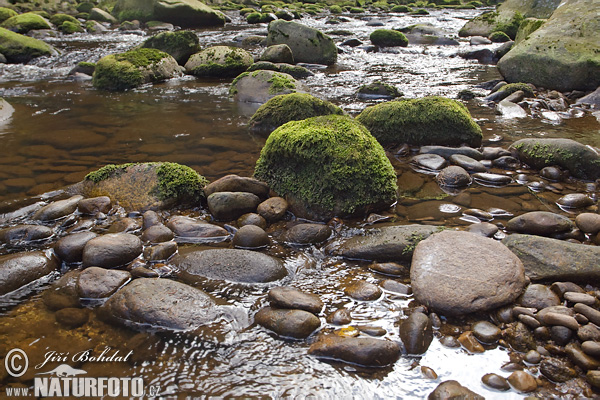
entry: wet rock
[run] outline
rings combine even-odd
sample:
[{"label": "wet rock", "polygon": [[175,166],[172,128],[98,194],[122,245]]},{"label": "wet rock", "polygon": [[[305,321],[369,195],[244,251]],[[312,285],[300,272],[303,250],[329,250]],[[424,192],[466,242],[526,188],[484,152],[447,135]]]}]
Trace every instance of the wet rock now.
[{"label": "wet rock", "polygon": [[600,357],[600,344],[599,342],[590,340],[591,341],[584,341],[581,345],[582,351],[583,351],[588,355],[596,358]]},{"label": "wet rock", "polygon": [[157,224],[151,226],[143,231],[141,236],[141,240],[147,243],[160,243],[169,241],[174,238],[174,233],[168,228],[162,224]]},{"label": "wet rock", "polygon": [[411,162],[422,168],[435,171],[440,170],[446,166],[447,164],[446,160],[443,157],[436,154],[420,154],[415,156],[411,160]]},{"label": "wet rock", "polygon": [[2,54],[9,63],[26,63],[37,57],[55,55],[57,54],[56,50],[50,45],[41,40],[30,38],[0,26],[0,41],[2,44]]},{"label": "wet rock", "polygon": [[187,73],[200,77],[235,77],[245,71],[253,62],[252,55],[245,50],[236,47],[224,46],[210,46],[190,56],[188,60],[185,64],[185,69]]},{"label": "wet rock", "polygon": [[367,85],[363,85],[358,89],[357,94],[357,98],[372,99],[390,99],[402,96],[402,93],[394,86],[381,81],[376,81]]},{"label": "wet rock", "polygon": [[545,167],[540,170],[540,176],[549,180],[556,182],[560,181],[563,177],[563,173],[559,168],[551,166],[547,167]]},{"label": "wet rock", "polygon": [[479,321],[472,325],[472,329],[473,333],[477,339],[483,343],[487,343],[489,344],[496,343],[500,339],[501,335],[501,330],[495,325],[489,322],[485,321]]},{"label": "wet rock", "polygon": [[490,173],[486,173],[480,172],[482,173],[474,173],[471,177],[477,181],[499,186],[509,184],[512,182],[512,178],[510,176]]},{"label": "wet rock", "polygon": [[349,310],[344,308],[340,309],[339,309],[332,313],[333,314],[328,315],[326,319],[328,323],[336,325],[344,325],[348,324],[353,321],[352,320],[351,314]]},{"label": "wet rock", "polygon": [[140,229],[141,227],[139,222],[131,218],[122,218],[117,221],[111,225],[107,232],[108,233],[134,232]]},{"label": "wet rock", "polygon": [[280,309],[269,307],[265,307],[258,312],[255,316],[255,322],[264,327],[275,332],[281,336],[299,339],[303,339],[309,336],[313,332],[320,327],[320,320],[313,314],[304,310],[290,309]]},{"label": "wet rock", "polygon": [[586,378],[587,382],[595,388],[597,389],[600,388],[600,371],[588,371],[586,374]]},{"label": "wet rock", "polygon": [[273,307],[288,309],[295,309],[304,310],[318,315],[324,307],[324,305],[318,295],[304,292],[292,287],[277,287],[270,290],[268,294],[269,301]]},{"label": "wet rock", "polygon": [[415,297],[419,302],[445,314],[458,315],[493,309],[514,301],[524,288],[526,282],[522,263],[505,247],[496,241],[467,232],[451,231],[444,231],[433,235],[418,244],[413,255],[411,270],[411,281]]},{"label": "wet rock", "polygon": [[218,220],[230,221],[238,218],[245,213],[254,212],[260,203],[259,197],[252,193],[244,192],[217,192],[208,196],[207,200],[209,209],[212,215]]},{"label": "wet rock", "polygon": [[286,212],[288,208],[288,204],[286,200],[280,197],[271,197],[258,205],[257,209],[257,213],[267,221],[270,222],[274,222],[282,219]]},{"label": "wet rock", "polygon": [[534,338],[529,329],[521,322],[517,322],[509,325],[502,333],[503,338],[516,350],[522,352],[526,352],[529,350],[536,349],[536,343]]},{"label": "wet rock", "polygon": [[493,160],[502,157],[506,156],[510,156],[511,154],[509,151],[500,147],[484,147],[482,151],[483,158],[487,160]]},{"label": "wet rock", "polygon": [[245,225],[238,230],[233,237],[232,242],[234,247],[238,248],[255,249],[264,247],[269,244],[269,238],[265,231],[261,228],[257,226],[253,225]]},{"label": "wet rock", "polygon": [[337,57],[337,49],[332,39],[313,28],[294,22],[290,22],[278,20],[268,25],[267,47],[277,44],[285,44],[289,46],[294,56],[295,62],[331,65],[336,63]]},{"label": "wet rock", "polygon": [[460,344],[455,336],[442,336],[444,337],[440,338],[440,342],[443,346],[451,348],[456,348],[460,347]]},{"label": "wet rock", "polygon": [[142,216],[142,228],[144,231],[156,225],[160,225],[161,223],[161,219],[159,215],[154,211],[152,210],[147,210],[149,211],[144,212]]},{"label": "wet rock", "polygon": [[584,304],[579,303],[574,305],[574,311],[578,313],[582,314],[588,318],[591,322],[597,325],[600,325],[600,311],[596,310],[596,309]]},{"label": "wet rock", "polygon": [[556,294],[550,290],[547,286],[539,284],[530,284],[525,290],[519,299],[520,304],[525,307],[531,307],[539,310],[551,306],[556,306],[560,304],[560,300]]},{"label": "wet rock", "polygon": [[369,269],[381,274],[391,276],[407,276],[409,273],[409,269],[401,264],[390,262],[386,263],[373,263],[369,265]]},{"label": "wet rock", "polygon": [[114,293],[129,280],[131,279],[130,273],[126,271],[116,270],[109,270],[97,267],[92,267],[84,269],[79,276],[77,285],[79,296],[83,298],[90,298],[95,299],[108,297]]},{"label": "wet rock", "polygon": [[472,180],[468,172],[463,168],[459,166],[449,166],[440,171],[435,178],[439,185],[443,187],[457,188],[469,186]]},{"label": "wet rock", "polygon": [[45,276],[56,270],[59,266],[57,260],[53,257],[48,257],[42,252],[26,252],[22,253],[17,253],[0,256],[0,296],[4,295]]},{"label": "wet rock", "polygon": [[576,226],[583,232],[585,233],[594,235],[600,232],[600,214],[592,213],[582,213],[576,216],[575,222]]},{"label": "wet rock", "polygon": [[51,203],[43,207],[36,212],[31,218],[42,221],[50,221],[62,218],[73,213],[77,209],[79,201],[84,198],[82,196],[78,195],[64,200],[59,200]]},{"label": "wet rock", "polygon": [[64,237],[58,240],[54,245],[54,249],[58,257],[63,261],[67,263],[74,263],[82,261],[83,254],[83,250],[87,242],[99,235],[95,233],[87,231],[85,232],[78,232]]},{"label": "wet rock", "polygon": [[218,27],[225,25],[226,18],[223,13],[214,10],[210,7],[199,1],[195,0],[181,0],[166,2],[157,0],[147,1],[143,3],[139,3],[133,0],[118,0],[113,8],[112,13],[120,20],[127,20],[129,15],[142,15],[144,21],[159,21],[169,23],[184,28],[195,28]]},{"label": "wet rock", "polygon": [[108,196],[99,196],[97,197],[89,198],[80,200],[78,204],[78,211],[85,215],[95,215],[98,213],[107,213],[111,210],[112,206],[112,202]]},{"label": "wet rock", "polygon": [[171,256],[177,252],[178,247],[176,242],[171,241],[167,242],[161,243],[145,248],[144,251],[144,257],[147,261],[152,262],[168,260]]},{"label": "wet rock", "polygon": [[310,224],[307,223],[295,225],[286,232],[284,240],[289,243],[302,245],[322,243],[330,237],[332,232],[329,226],[322,224]]},{"label": "wet rock", "polygon": [[524,356],[524,361],[530,364],[539,364],[542,359],[542,355],[537,351],[535,350],[531,350]]},{"label": "wet rock", "polygon": [[550,286],[551,290],[561,298],[563,298],[565,293],[569,292],[574,293],[585,293],[585,291],[578,285],[574,283],[570,282],[555,282]]},{"label": "wet rock", "polygon": [[587,341],[591,340],[596,341],[600,341],[600,328],[593,323],[589,323],[577,329],[577,334],[578,338],[582,341]]},{"label": "wet rock", "polygon": [[469,41],[470,45],[485,45],[490,44],[493,42],[491,40],[486,37],[480,36],[472,36]]},{"label": "wet rock", "polygon": [[345,288],[344,293],[350,297],[356,300],[367,301],[372,301],[378,299],[382,294],[382,290],[376,285],[363,281],[359,281],[349,285]]},{"label": "wet rock", "polygon": [[258,180],[253,178],[243,177],[236,175],[227,175],[207,185],[204,189],[205,196],[207,197],[216,192],[243,192],[252,193],[261,198],[267,197],[269,192],[269,188],[267,184]]},{"label": "wet rock", "polygon": [[367,338],[345,338],[335,335],[322,335],[319,340],[309,347],[308,354],[318,357],[337,360],[370,367],[380,367],[392,364],[398,360],[401,352],[400,348],[396,343],[386,340]]},{"label": "wet rock", "polygon": [[108,234],[97,237],[87,242],[84,247],[82,260],[84,267],[95,266],[106,268],[113,268],[124,265],[132,261],[142,253],[143,246],[141,240],[136,236],[126,233],[118,233],[116,234]]},{"label": "wet rock", "polygon": [[192,31],[182,30],[183,31],[171,32],[162,32],[144,41],[141,47],[150,48],[154,48],[160,50],[169,54],[177,61],[179,65],[184,65],[190,57],[200,49],[199,38]]},{"label": "wet rock", "polygon": [[574,343],[570,343],[565,346],[565,350],[569,359],[575,364],[581,368],[585,370],[594,370],[600,368],[600,362],[583,352],[579,345]]},{"label": "wet rock", "polygon": [[172,330],[187,331],[212,323],[222,316],[222,312],[211,297],[199,289],[168,279],[139,278],[134,280],[116,293],[99,309],[99,314],[103,319],[140,330],[150,327],[160,331],[168,331]]},{"label": "wet rock", "polygon": [[519,160],[514,157],[510,156],[503,156],[493,160],[492,165],[495,167],[504,169],[509,170],[515,170],[521,167],[521,164]]},{"label": "wet rock", "polygon": [[501,391],[506,391],[510,389],[510,386],[506,378],[494,373],[490,373],[485,375],[481,378],[483,384],[493,389]]},{"label": "wet rock", "polygon": [[585,194],[581,193],[572,193],[561,197],[557,200],[557,204],[565,208],[575,209],[578,208],[582,208],[590,206],[594,204],[593,200]]},{"label": "wet rock", "polygon": [[78,282],[80,271],[75,270],[68,272],[56,281],[53,282],[48,289],[43,292],[42,297],[44,303],[50,310],[58,310],[64,308],[73,308],[80,307],[80,302],[78,290]]},{"label": "wet rock", "polygon": [[432,146],[422,146],[419,150],[419,154],[435,154],[443,157],[446,159],[450,159],[450,157],[456,154],[467,156],[471,158],[476,160],[480,160],[483,158],[483,154],[478,150],[474,148],[465,146],[459,147]]},{"label": "wet rock", "polygon": [[538,386],[536,380],[533,376],[528,373],[524,371],[515,371],[508,377],[508,381],[513,388],[517,391],[523,393],[527,393],[532,392],[536,390]]},{"label": "wet rock", "polygon": [[499,101],[496,107],[496,111],[505,118],[513,119],[516,118],[523,118],[527,117],[527,112],[521,107],[513,102],[512,102],[507,99],[502,99],[504,100]]},{"label": "wet rock", "polygon": [[465,59],[473,59],[483,64],[492,64],[494,60],[494,52],[487,48],[482,49],[472,50],[461,52],[457,55]]},{"label": "wet rock", "polygon": [[458,382],[454,380],[451,380],[440,383],[435,390],[428,395],[427,400],[465,399],[472,400],[484,400],[485,398],[478,394],[463,386]]},{"label": "wet rock", "polygon": [[499,229],[496,225],[488,222],[479,222],[481,223],[476,223],[469,226],[468,229],[469,232],[490,238],[494,236]]},{"label": "wet rock", "polygon": [[274,63],[282,63],[293,64],[295,63],[294,58],[292,51],[288,45],[284,44],[278,44],[267,47],[261,55],[260,58],[261,61],[266,61]]},{"label": "wet rock", "polygon": [[577,321],[574,317],[557,313],[549,312],[544,315],[542,322],[547,325],[557,325],[565,327],[575,331],[579,330],[579,325]]},{"label": "wet rock", "polygon": [[416,245],[422,240],[428,237],[440,229],[435,227],[417,224],[413,225],[390,226],[374,229],[370,229],[365,232],[365,236],[356,236],[344,241],[338,246],[332,248],[330,253],[351,259],[357,259],[370,260],[382,262],[391,261],[410,260]]},{"label": "wet rock", "polygon": [[544,211],[532,211],[513,218],[507,222],[507,229],[515,232],[535,235],[548,236],[554,234],[571,231],[574,227],[574,225],[570,219],[562,215]]},{"label": "wet rock", "polygon": [[474,335],[472,331],[464,331],[458,338],[458,342],[470,353],[483,353],[484,349],[483,347]]},{"label": "wet rock", "polygon": [[242,227],[248,225],[254,225],[264,229],[267,227],[267,223],[265,219],[258,214],[254,213],[247,213],[238,218],[237,223],[238,227]]},{"label": "wet rock", "polygon": [[409,295],[413,293],[409,285],[390,279],[386,279],[379,284],[385,290],[392,293],[402,295]]},{"label": "wet rock", "polygon": [[0,242],[7,244],[10,246],[15,246],[28,244],[28,242],[40,241],[51,237],[54,233],[52,229],[48,227],[40,225],[18,225],[6,228],[0,230]]},{"label": "wet rock", "polygon": [[565,292],[563,298],[564,296],[564,299],[572,303],[581,303],[585,304],[589,306],[593,306],[597,303],[597,299],[593,296],[586,293],[572,292]]},{"label": "wet rock", "polygon": [[407,353],[415,355],[425,353],[429,347],[433,339],[433,331],[431,322],[428,316],[419,312],[414,312],[405,320],[400,324],[400,336]]},{"label": "wet rock", "polygon": [[55,315],[56,321],[61,325],[69,329],[74,329],[84,325],[88,322],[89,316],[89,310],[85,309],[77,308],[64,308],[57,311]]},{"label": "wet rock", "polygon": [[131,268],[130,272],[133,277],[138,278],[158,278],[160,275],[158,271],[147,268],[143,265],[139,265],[132,268]]},{"label": "wet rock", "polygon": [[229,236],[229,232],[219,226],[207,223],[205,221],[183,216],[174,216],[168,220],[167,227],[179,238],[223,238]]},{"label": "wet rock", "polygon": [[455,154],[450,157],[450,161],[454,164],[459,166],[470,172],[485,172],[487,169],[483,164],[476,160],[472,158],[465,155]]},{"label": "wet rock", "polygon": [[565,382],[577,376],[577,374],[575,370],[569,366],[569,364],[564,361],[554,358],[544,358],[540,364],[540,372],[547,378],[554,382]]},{"label": "wet rock", "polygon": [[205,277],[211,279],[227,280],[232,282],[253,283],[271,282],[287,277],[287,271],[280,260],[261,253],[247,250],[229,249],[196,250],[192,249],[180,249],[180,254],[171,261],[173,265],[177,266],[181,272],[182,280],[187,281],[196,281],[198,277]]},{"label": "wet rock", "polygon": [[534,139],[530,138],[520,140],[511,145],[510,150],[517,155],[520,160],[531,167],[538,169],[548,166],[553,166],[557,165],[568,170],[575,178],[596,180],[600,175],[600,156],[597,152],[582,144],[569,139]]},{"label": "wet rock", "polygon": [[600,250],[595,246],[582,245],[533,235],[526,235],[512,234],[501,241],[522,260],[526,275],[533,280],[548,280],[553,281],[570,280],[576,282],[587,282],[600,279],[600,270],[596,267],[600,254]]},{"label": "wet rock", "polygon": [[463,211],[464,216],[465,215],[472,216],[480,220],[485,221],[489,221],[494,219],[494,216],[490,213],[482,210],[480,209],[472,208]]},{"label": "wet rock", "polygon": [[256,103],[263,104],[277,95],[283,95],[293,93],[306,93],[308,90],[304,84],[298,81],[290,74],[268,70],[257,70],[253,72],[245,72],[236,77],[232,83],[229,93],[237,102]]}]

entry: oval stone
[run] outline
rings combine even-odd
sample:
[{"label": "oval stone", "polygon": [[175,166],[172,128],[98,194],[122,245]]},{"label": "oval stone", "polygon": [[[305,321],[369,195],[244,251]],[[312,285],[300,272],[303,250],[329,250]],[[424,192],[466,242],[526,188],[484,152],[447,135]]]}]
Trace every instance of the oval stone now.
[{"label": "oval stone", "polygon": [[308,354],[318,357],[322,357],[347,362],[364,366],[377,367],[385,366],[393,363],[397,361],[401,353],[399,345],[393,342],[386,340],[367,338],[353,338],[343,337],[336,335],[324,335],[308,349]]},{"label": "oval stone", "polygon": [[320,319],[311,313],[303,310],[291,309],[280,309],[269,307],[265,307],[258,312],[255,316],[255,322],[264,327],[276,333],[281,336],[299,339],[303,339],[307,337],[313,332],[320,327]]},{"label": "oval stone", "polygon": [[106,268],[113,268],[124,265],[132,261],[142,253],[143,243],[137,236],[126,233],[118,233],[116,234],[108,234],[97,237],[87,242],[83,250],[83,255],[82,259],[84,267],[95,266]]}]

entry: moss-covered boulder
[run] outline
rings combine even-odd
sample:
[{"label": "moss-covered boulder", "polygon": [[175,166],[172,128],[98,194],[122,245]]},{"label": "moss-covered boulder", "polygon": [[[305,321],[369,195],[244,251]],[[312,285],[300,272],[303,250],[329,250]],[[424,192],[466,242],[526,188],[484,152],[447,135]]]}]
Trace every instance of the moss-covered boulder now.
[{"label": "moss-covered boulder", "polygon": [[522,139],[514,143],[509,148],[519,160],[534,168],[539,169],[549,166],[553,166],[557,165],[568,170],[575,178],[594,180],[600,178],[600,154],[595,150],[578,142],[568,139],[557,139],[545,138],[539,139],[532,138],[528,139]]},{"label": "moss-covered boulder", "polygon": [[99,60],[96,66],[93,78],[93,86],[99,89],[114,91],[121,91],[137,87],[145,83],[156,82],[171,78],[177,76],[180,72],[180,68],[174,58],[164,52],[154,49],[140,48],[123,53],[106,56]]},{"label": "moss-covered boulder", "polygon": [[424,98],[394,101],[387,102],[366,108],[357,118],[377,139],[382,145],[406,143],[414,145],[432,145],[455,146],[466,144],[473,147],[480,147],[482,139],[482,132],[480,127],[475,123],[466,107],[460,102],[446,98],[434,96]]},{"label": "moss-covered boulder", "polygon": [[248,68],[248,72],[259,70],[268,70],[285,73],[290,75],[296,79],[303,79],[315,75],[311,71],[304,67],[297,65],[293,65],[285,63],[274,63],[266,61],[258,61],[253,64]]},{"label": "moss-covered boulder", "polygon": [[370,84],[363,85],[358,89],[357,96],[363,98],[367,98],[390,99],[402,96],[402,93],[394,86],[380,81],[376,81]]},{"label": "moss-covered boulder", "polygon": [[294,79],[291,75],[286,74],[269,70],[259,70],[251,72],[245,72],[236,77],[232,83],[229,93],[236,101],[252,103],[265,103],[270,99],[278,95],[300,92],[306,92],[307,88],[302,84]]},{"label": "moss-covered boulder", "polygon": [[9,63],[26,63],[36,57],[45,56],[56,54],[56,50],[50,45],[42,41],[13,32],[3,28],[0,28],[0,54],[4,55]]},{"label": "moss-covered boulder", "polygon": [[61,13],[59,13],[50,17],[49,21],[54,25],[58,27],[62,25],[63,23],[67,21],[80,25],[79,21],[74,17],[70,15]]},{"label": "moss-covered boulder", "polygon": [[497,11],[489,11],[467,22],[459,32],[459,36],[482,36],[486,37],[495,31],[501,31],[507,34],[510,38],[514,40],[518,29],[524,18],[549,18],[559,5],[562,0],[507,0],[498,7]]},{"label": "moss-covered boulder", "polygon": [[504,43],[510,41],[511,39],[507,34],[501,31],[495,31],[490,34],[489,39],[494,43]]},{"label": "moss-covered boulder", "polygon": [[593,90],[600,85],[600,43],[597,36],[600,31],[600,2],[592,0],[568,0],[556,10],[546,23],[510,50],[498,63],[498,69],[508,82],[527,82],[542,87],[561,91],[580,90]]},{"label": "moss-covered boulder", "polygon": [[253,132],[267,135],[278,127],[290,121],[296,121],[318,116],[335,114],[339,115],[343,115],[343,110],[331,103],[305,93],[292,93],[290,94],[275,96],[260,107],[252,117],[249,123],[249,129]]},{"label": "moss-covered boulder", "polygon": [[71,187],[70,191],[88,197],[109,196],[114,204],[116,202],[127,210],[133,210],[164,209],[183,204],[197,205],[204,197],[203,188],[208,184],[207,180],[189,167],[174,163],[163,162],[155,163],[142,163],[115,165],[108,165],[88,174],[83,181]]},{"label": "moss-covered boulder", "polygon": [[198,28],[214,26],[223,26],[225,23],[225,16],[219,11],[215,10],[203,3],[197,0],[117,0],[112,12],[114,16],[121,21],[136,19],[142,21],[161,21],[166,22],[186,28]]},{"label": "moss-covered boulder", "polygon": [[185,31],[169,32],[162,32],[144,41],[142,45],[143,48],[153,48],[164,52],[170,55],[181,65],[185,65],[185,64],[191,56],[200,50],[199,38],[194,32],[183,30]]},{"label": "moss-covered boulder", "polygon": [[546,21],[546,19],[530,18],[526,18],[520,25],[517,32],[514,42],[515,45],[522,41],[526,39],[534,32],[542,26]]},{"label": "moss-covered boulder", "polygon": [[91,11],[90,11],[88,19],[91,20],[101,22],[105,22],[111,24],[115,24],[118,22],[116,18],[106,11],[102,9],[94,7]]},{"label": "moss-covered boulder", "polygon": [[191,56],[185,65],[186,72],[193,75],[203,77],[234,77],[247,70],[249,66],[253,64],[253,58],[251,54],[244,50],[239,48],[227,46],[214,46],[203,50]]},{"label": "moss-covered boulder", "polygon": [[3,22],[8,19],[17,15],[19,14],[15,11],[9,8],[5,7],[0,7],[0,22]]},{"label": "moss-covered boulder", "polygon": [[404,34],[398,31],[393,30],[389,29],[377,29],[370,34],[370,39],[373,44],[377,46],[388,47],[406,47],[408,44],[408,40]]},{"label": "moss-covered boulder", "polygon": [[32,30],[43,29],[51,29],[52,26],[48,20],[37,14],[31,12],[27,12],[29,13],[20,14],[7,19],[1,25],[2,27],[15,32],[23,34],[28,32]]},{"label": "moss-covered boulder", "polygon": [[255,170],[255,177],[268,183],[271,189],[286,199],[290,205],[290,209],[296,216],[313,220],[327,220],[335,216],[358,215],[384,209],[396,201],[396,174],[382,147],[363,126],[348,116],[330,115],[289,122],[278,128],[269,136],[257,162]]},{"label": "moss-covered boulder", "polygon": [[311,63],[330,65],[334,64],[337,60],[337,48],[334,42],[331,38],[320,31],[295,22],[290,22],[282,20],[278,20],[270,23],[268,27],[267,46],[279,44],[287,44],[292,51],[296,62]]},{"label": "moss-covered boulder", "polygon": [[65,21],[59,26],[59,30],[65,34],[71,34],[80,32],[84,32],[84,30],[81,25],[82,24],[76,23],[74,23],[70,21]]}]

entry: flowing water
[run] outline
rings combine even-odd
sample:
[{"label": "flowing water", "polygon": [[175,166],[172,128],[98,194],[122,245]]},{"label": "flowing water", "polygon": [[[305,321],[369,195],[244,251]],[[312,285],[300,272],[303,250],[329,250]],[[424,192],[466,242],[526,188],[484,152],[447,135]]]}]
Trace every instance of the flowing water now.
[{"label": "flowing water", "polygon": [[[227,96],[230,80],[200,79],[188,76],[122,93],[96,91],[89,81],[72,81],[66,75],[78,61],[95,61],[105,55],[126,50],[141,43],[147,35],[115,32],[101,35],[80,34],[46,39],[62,52],[60,56],[36,60],[30,65],[0,65],[0,93],[16,110],[11,118],[0,124],[0,214],[3,225],[14,210],[61,194],[56,191],[82,179],[87,173],[109,163],[171,161],[189,165],[211,181],[230,173],[250,176],[265,138],[250,135],[245,127],[256,106],[232,102]],[[125,353],[133,349],[136,362],[120,363],[79,362],[78,366],[92,376],[142,376],[147,386],[160,387],[162,395],[174,398],[196,397],[375,398],[423,398],[443,380],[455,379],[487,398],[522,398],[519,394],[493,392],[481,385],[481,375],[493,372],[508,375],[499,368],[509,360],[509,352],[497,346],[480,355],[443,347],[436,338],[424,357],[404,357],[390,368],[374,370],[320,361],[307,355],[307,342],[283,340],[259,327],[243,323],[232,333],[223,334],[218,344],[204,338],[136,332],[104,324],[92,314],[89,324],[72,331],[61,329],[37,295],[7,308],[0,315],[0,355],[18,346],[40,363],[47,350],[73,353],[91,348],[99,352],[107,346]],[[354,115],[373,102],[356,98],[357,87],[380,79],[394,85],[408,97],[439,95],[455,98],[459,91],[500,77],[496,68],[458,57],[455,53],[470,46],[465,40],[458,46],[433,46],[417,45],[379,52],[346,47],[333,68],[313,68],[315,75],[305,81],[312,91]],[[378,284],[383,278],[367,269],[365,264],[326,257],[322,248],[286,248],[276,245],[266,251],[285,259],[295,287],[320,295],[330,312],[342,307],[351,310],[354,324],[384,327],[388,339],[399,340],[398,322],[411,305],[411,297],[387,292],[376,302],[353,301],[343,294],[343,286],[360,279]],[[404,196],[390,215],[393,221],[466,226],[474,221],[462,215],[463,203],[439,190],[432,176],[414,171],[407,160],[391,151],[389,155],[397,171]],[[505,146],[523,137],[568,137],[593,146],[600,146],[600,123],[590,114],[556,123],[540,119],[505,120],[476,99],[466,104],[484,131],[484,145]],[[596,187],[579,182],[569,182],[554,190],[534,191],[525,184],[514,183],[501,189],[475,184],[465,192],[471,208],[499,208],[507,211],[493,222],[504,222],[512,215],[534,210],[560,211],[554,202],[561,194],[583,190],[596,197]],[[454,36],[463,23],[480,11],[462,10],[435,10],[429,16],[385,15],[363,15],[337,25],[329,25],[326,17],[306,17],[301,22],[327,32],[333,29],[347,29],[366,44],[373,28],[366,25],[368,19],[379,19],[389,28],[429,22]],[[267,287],[247,287],[217,283],[209,293],[250,314],[266,304]],[[221,44],[238,45],[242,36],[266,33],[266,25],[250,26],[234,14],[232,23],[219,30],[196,31],[203,46]],[[366,226],[361,222],[349,221],[340,234],[353,236]],[[424,378],[420,366],[432,367],[441,379],[434,380]],[[555,395],[568,389],[548,385],[549,392]],[[284,226],[274,225],[268,232],[276,235]],[[20,381],[28,383],[33,375],[27,373]],[[339,44],[346,37],[332,35]],[[322,319],[324,330],[334,330]],[[258,55],[263,49],[255,48],[249,50]]]}]

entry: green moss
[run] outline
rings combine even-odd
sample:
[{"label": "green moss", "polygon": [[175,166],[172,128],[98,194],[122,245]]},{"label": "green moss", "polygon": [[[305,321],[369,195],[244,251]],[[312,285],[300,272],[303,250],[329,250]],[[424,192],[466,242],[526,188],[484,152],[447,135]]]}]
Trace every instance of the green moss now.
[{"label": "green moss", "polygon": [[84,68],[95,68],[96,64],[95,63],[87,62],[79,62],[77,65]]},{"label": "green moss", "polygon": [[163,200],[171,198],[177,198],[190,199],[194,201],[198,201],[204,197],[203,188],[209,183],[208,180],[189,167],[175,163],[167,162],[162,162],[156,171],[158,179],[158,188],[159,198]]},{"label": "green moss", "polygon": [[397,5],[393,7],[392,8],[390,11],[396,13],[407,13],[412,12],[412,9],[409,7],[405,5]]},{"label": "green moss", "polygon": [[488,38],[493,42],[496,43],[502,43],[507,42],[511,40],[509,36],[505,33],[501,31],[495,31],[490,34]]},{"label": "green moss", "polygon": [[349,9],[350,13],[355,14],[364,13],[364,9],[359,7],[354,7]]},{"label": "green moss", "polygon": [[272,189],[280,195],[300,200],[313,209],[346,214],[350,214],[370,205],[383,203],[388,205],[396,199],[396,174],[380,145],[375,140],[364,128],[348,116],[330,115],[289,122],[275,130],[268,138],[255,167],[255,176],[269,184]]},{"label": "green moss", "polygon": [[136,67],[145,67],[158,62],[169,55],[157,49],[139,48],[115,55],[115,60],[121,62],[126,62],[130,63]]},{"label": "green moss", "polygon": [[502,23],[498,23],[495,27],[494,31],[499,31],[503,32],[507,35],[513,40],[515,39],[518,29],[520,25],[524,20],[523,14],[516,12],[513,16],[508,22]]},{"label": "green moss", "polygon": [[363,123],[382,145],[406,143],[416,145],[435,145],[456,146],[465,143],[474,147],[479,147],[482,140],[482,131],[472,118],[468,110],[462,103],[446,98],[433,96],[423,98],[385,102],[365,109],[357,118],[359,122]]},{"label": "green moss", "polygon": [[79,25],[80,25],[79,21],[75,18],[69,15],[65,14],[59,14],[61,13],[53,15],[50,19],[50,22],[56,26],[60,26],[66,21],[68,21],[74,24]]},{"label": "green moss", "polygon": [[426,238],[425,236],[421,234],[413,233],[407,240],[408,244],[407,245],[402,251],[402,255],[412,254],[418,243]]},{"label": "green moss", "polygon": [[31,30],[42,29],[51,29],[51,25],[50,27],[49,22],[39,15],[31,12],[27,12],[29,13],[20,14],[7,19],[2,23],[2,27],[6,28],[12,31],[19,33],[26,33]]},{"label": "green moss", "polygon": [[411,14],[416,15],[429,15],[429,12],[427,10],[423,9],[419,9],[412,11]]},{"label": "green moss", "polygon": [[95,7],[94,3],[86,1],[84,1],[78,5],[76,9],[81,13],[88,13],[92,10],[91,9]]},{"label": "green moss", "polygon": [[333,14],[341,14],[342,12],[342,8],[338,5],[333,5],[329,7],[329,11]]},{"label": "green moss", "polygon": [[256,24],[261,22],[262,14],[258,12],[252,12],[246,15],[246,19],[247,23],[252,24]]},{"label": "green moss", "polygon": [[520,25],[515,38],[515,45],[522,41],[527,39],[530,35],[542,26],[546,21],[545,19],[526,18]]},{"label": "green moss", "polygon": [[250,76],[250,72],[244,72],[239,75],[232,81],[229,92],[229,95],[232,96],[236,94],[237,94],[237,90],[236,86],[239,80],[240,80],[248,76]]},{"label": "green moss", "polygon": [[59,28],[64,34],[72,34],[78,32],[83,32],[83,29],[80,24],[75,24],[69,21],[65,21]]},{"label": "green moss", "polygon": [[532,88],[531,87],[531,86],[526,83],[518,82],[520,83],[514,83],[508,84],[500,88],[499,91],[506,92],[508,92],[508,96],[509,95],[519,90],[524,92],[526,97],[534,97],[534,93]]},{"label": "green moss", "polygon": [[193,75],[207,77],[230,77],[235,76],[248,69],[253,62],[252,56],[244,50],[236,47],[220,46],[214,46],[206,49],[192,56],[186,65],[186,67]]},{"label": "green moss", "polygon": [[296,121],[318,116],[335,114],[339,115],[343,115],[343,110],[331,103],[320,99],[309,94],[301,93],[292,93],[290,94],[275,96],[260,107],[252,117],[249,123],[250,129],[255,132],[268,133],[280,126],[290,121]]},{"label": "green moss", "polygon": [[285,74],[276,73],[266,82],[271,83],[268,92],[270,94],[276,94],[281,92],[287,89],[294,90],[296,89],[295,81],[287,77]]},{"label": "green moss", "polygon": [[36,57],[38,57],[52,54],[54,51],[52,47],[43,41],[39,40],[19,34],[3,28],[0,28],[0,53],[4,55],[10,63],[22,63],[27,62]]},{"label": "green moss", "polygon": [[8,19],[17,15],[18,15],[17,12],[9,8],[4,7],[0,7],[0,23]]},{"label": "green moss", "polygon": [[239,12],[241,16],[244,16],[251,13],[256,12],[256,10],[252,8],[242,8]]},{"label": "green moss", "polygon": [[380,96],[393,98],[402,96],[402,94],[396,87],[380,81],[377,81],[370,84],[361,86],[358,91],[358,95],[376,96]]},{"label": "green moss", "polygon": [[185,64],[189,57],[200,49],[199,38],[194,32],[187,30],[181,30],[183,31],[169,32],[162,32],[146,40],[141,46],[145,48],[154,48],[165,52],[174,57],[179,64]]},{"label": "green moss", "polygon": [[122,165],[109,164],[95,171],[91,172],[86,175],[84,179],[96,183],[98,183],[113,176],[118,175],[124,173],[129,166],[134,165],[133,163],[120,164]]},{"label": "green moss", "polygon": [[374,45],[388,47],[395,46],[406,47],[408,44],[408,40],[404,34],[400,32],[394,30],[386,29],[378,29],[371,33],[370,38],[371,41]]}]

